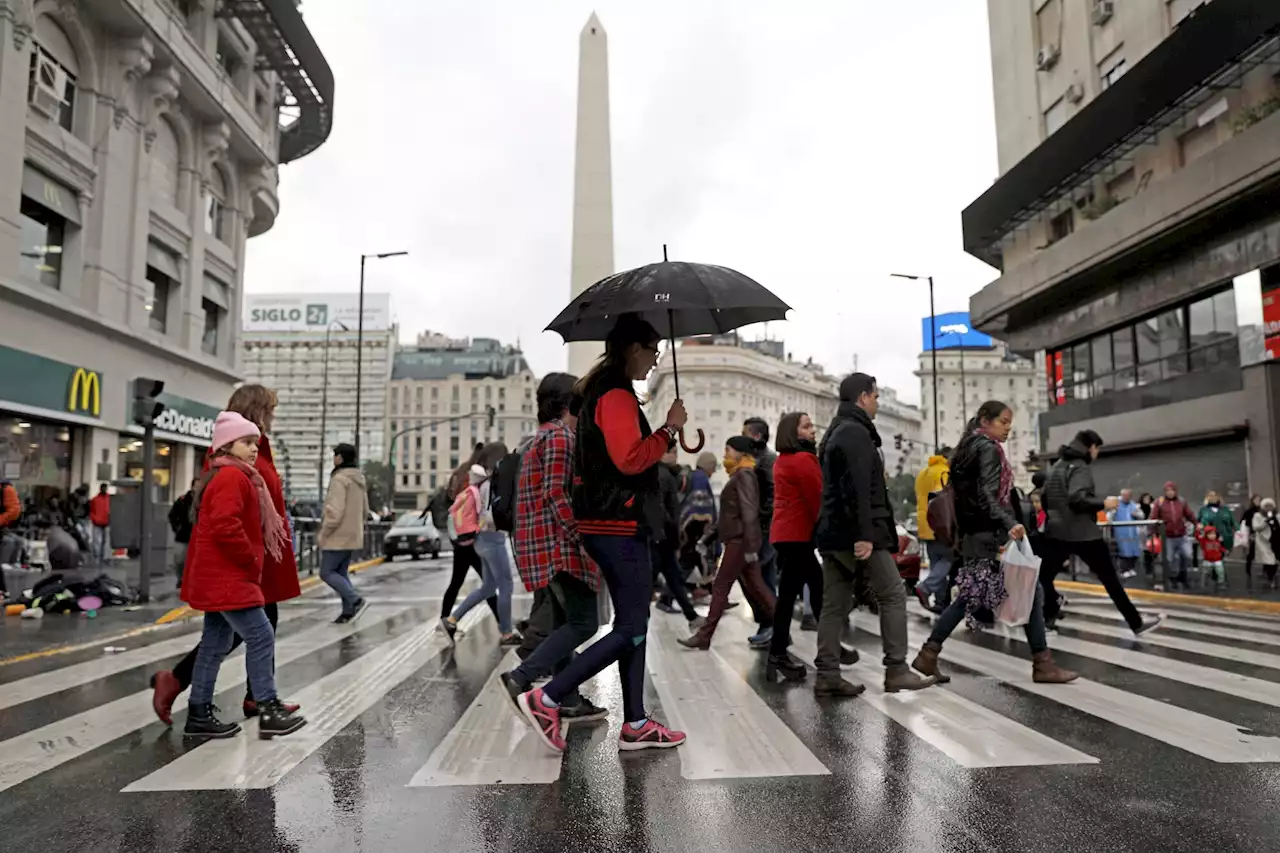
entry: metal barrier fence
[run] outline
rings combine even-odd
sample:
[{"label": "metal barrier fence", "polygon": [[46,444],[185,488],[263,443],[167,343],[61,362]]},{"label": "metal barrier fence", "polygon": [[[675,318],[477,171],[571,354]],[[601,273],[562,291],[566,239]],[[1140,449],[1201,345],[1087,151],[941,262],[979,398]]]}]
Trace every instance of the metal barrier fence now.
[{"label": "metal barrier fence", "polygon": [[[318,520],[309,518],[303,519],[294,518],[293,522],[294,528],[294,545],[299,571],[304,571],[309,575],[316,575],[320,569],[320,559],[321,551],[316,541],[320,525]],[[392,526],[391,522],[365,522],[364,546],[352,561],[367,560],[382,556],[384,552],[385,536]]]},{"label": "metal barrier fence", "polygon": [[[1132,571],[1145,574],[1160,583],[1163,574],[1162,557],[1165,541],[1164,522],[1157,520],[1143,520],[1099,523],[1104,539],[1107,543],[1114,564],[1119,572]],[[1087,569],[1077,557],[1070,560],[1071,577],[1074,581],[1080,574],[1087,573]]]}]

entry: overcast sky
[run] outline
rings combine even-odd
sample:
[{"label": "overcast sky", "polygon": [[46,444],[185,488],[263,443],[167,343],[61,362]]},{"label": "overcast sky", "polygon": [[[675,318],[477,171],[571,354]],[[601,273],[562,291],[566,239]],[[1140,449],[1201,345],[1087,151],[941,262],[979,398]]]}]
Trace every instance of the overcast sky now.
[{"label": "overcast sky", "polygon": [[768,327],[798,360],[811,356],[837,374],[857,365],[916,402],[920,318],[928,313],[927,286],[888,278],[890,271],[935,275],[938,312],[967,309],[968,296],[995,277],[995,271],[961,251],[960,210],[992,184],[997,168],[984,0],[752,2],[581,2],[342,0],[305,0],[304,16],[334,70],[337,86],[334,133],[318,151],[281,169],[281,213],[272,231],[248,242],[247,292],[355,291],[360,253],[408,249],[410,257],[372,262],[366,289],[390,292],[403,340],[424,329],[521,342],[536,374],[565,368],[566,354],[558,336],[540,331],[568,301],[577,61],[579,32],[594,9],[609,35],[616,262],[620,270],[659,260],[664,242],[679,259],[721,263],[749,274],[793,305],[792,320]]}]

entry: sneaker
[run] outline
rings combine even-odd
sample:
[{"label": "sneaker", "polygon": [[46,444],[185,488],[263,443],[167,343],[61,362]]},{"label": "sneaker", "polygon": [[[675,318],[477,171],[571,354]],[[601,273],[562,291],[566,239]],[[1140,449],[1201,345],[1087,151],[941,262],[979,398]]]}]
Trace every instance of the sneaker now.
[{"label": "sneaker", "polygon": [[517,716],[522,714],[520,705],[518,701],[519,696],[529,690],[529,686],[523,683],[514,676],[514,672],[500,673],[499,680]]},{"label": "sneaker", "polygon": [[358,620],[366,611],[370,604],[362,597],[357,600],[353,611],[350,615],[350,621]]},{"label": "sneaker", "polygon": [[287,706],[277,698],[258,703],[259,719],[259,739],[268,740],[293,733],[306,725],[306,720],[295,712],[287,711]]},{"label": "sneaker", "polygon": [[691,632],[696,632],[706,625],[707,621],[705,617],[701,616],[698,616],[693,619],[688,621],[688,625]]},{"label": "sneaker", "polygon": [[596,705],[584,697],[574,705],[563,705],[560,709],[560,716],[567,723],[573,723],[588,722],[606,719],[608,715],[608,709]]},{"label": "sneaker", "polygon": [[514,632],[501,636],[499,646],[501,647],[509,647],[518,646],[523,643],[523,638],[519,633]]},{"label": "sneaker", "polygon": [[1156,583],[1152,586],[1154,591],[1164,591],[1165,588],[1163,583]]},{"label": "sneaker", "polygon": [[223,739],[232,737],[241,731],[240,725],[236,723],[224,723],[218,719],[215,713],[218,709],[210,703],[206,704],[193,704],[188,705],[188,714],[184,729],[184,736],[214,739]]},{"label": "sneaker", "polygon": [[458,631],[457,623],[449,618],[445,617],[440,617],[439,624],[441,629],[446,636],[451,645],[456,644],[456,635]]},{"label": "sneaker", "polygon": [[679,608],[670,603],[659,600],[655,605],[656,609],[669,614],[674,614],[680,612]]},{"label": "sneaker", "polygon": [[685,733],[672,730],[649,718],[640,728],[634,729],[630,723],[624,723],[621,728],[619,739],[619,751],[633,751],[654,748],[670,748],[680,746],[687,738]]},{"label": "sneaker", "polygon": [[1120,574],[1120,577],[1125,580],[1133,578],[1137,576],[1137,572],[1133,570],[1126,570]]},{"label": "sneaker", "polygon": [[748,638],[749,645],[755,649],[767,648],[771,643],[773,636],[773,628],[769,627]]},{"label": "sneaker", "polygon": [[818,622],[816,617],[812,614],[808,614],[803,617],[800,624],[800,631],[815,632],[818,630]]},{"label": "sneaker", "polygon": [[1160,625],[1164,617],[1158,614],[1158,615],[1143,618],[1142,622],[1139,628],[1134,631],[1135,636],[1140,636],[1154,629]]},{"label": "sneaker", "polygon": [[[260,710],[257,702],[250,697],[246,697],[242,704],[242,710],[246,718],[258,716]],[[299,703],[291,703],[282,701],[280,705],[290,714],[296,713],[301,707]]]},{"label": "sneaker", "polygon": [[537,688],[533,690],[519,695],[517,700],[523,716],[533,727],[540,740],[553,751],[563,753],[566,747],[565,740],[561,732],[559,713],[559,708],[546,703],[542,689]]},{"label": "sneaker", "polygon": [[150,685],[153,689],[152,703],[154,712],[159,719],[167,725],[172,725],[172,719],[171,715],[173,703],[182,692],[183,688],[174,673],[170,670],[161,670],[153,675],[150,680]]},{"label": "sneaker", "polygon": [[939,611],[931,601],[930,593],[918,584],[913,590],[916,600],[925,611],[932,613],[938,613]]},{"label": "sneaker", "polygon": [[351,615],[343,613],[338,616],[333,622],[333,624],[341,625],[346,624],[352,621],[353,617]]}]

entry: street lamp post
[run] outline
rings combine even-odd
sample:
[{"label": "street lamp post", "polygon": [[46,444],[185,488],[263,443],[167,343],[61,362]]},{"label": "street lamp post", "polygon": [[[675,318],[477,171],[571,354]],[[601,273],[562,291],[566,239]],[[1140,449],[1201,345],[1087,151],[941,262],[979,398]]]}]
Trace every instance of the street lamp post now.
[{"label": "street lamp post", "polygon": [[[933,388],[932,413],[933,427],[935,442],[935,454],[941,449],[939,440],[938,399],[937,356],[937,341],[936,318],[934,299],[934,283],[932,275],[926,277],[929,288],[930,310],[930,330],[931,334],[930,345],[932,368],[932,384]],[[891,274],[891,276],[915,281],[920,280],[921,276],[900,274]]]},{"label": "street lamp post", "polygon": [[367,259],[371,258],[380,259],[408,255],[408,251],[397,251],[384,253],[362,254],[360,260],[360,269],[358,311],[356,403],[354,446],[356,450],[356,458],[360,459],[361,433],[362,367],[363,335],[363,315],[365,267]]},{"label": "street lamp post", "polygon": [[327,399],[329,352],[331,333],[335,325],[347,332],[351,331],[342,321],[334,320],[329,325],[326,330],[323,360],[322,383],[322,402],[319,449],[317,485],[318,501],[323,502],[324,498],[323,485],[323,474],[325,458],[325,450],[327,430]]}]

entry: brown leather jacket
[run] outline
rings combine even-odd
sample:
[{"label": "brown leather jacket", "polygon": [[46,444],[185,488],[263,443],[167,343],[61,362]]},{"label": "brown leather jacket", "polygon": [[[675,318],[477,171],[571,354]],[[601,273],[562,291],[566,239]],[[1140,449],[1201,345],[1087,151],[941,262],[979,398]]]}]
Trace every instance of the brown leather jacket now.
[{"label": "brown leather jacket", "polygon": [[717,528],[720,540],[724,543],[741,540],[744,551],[749,554],[759,554],[764,540],[759,515],[760,509],[759,486],[755,467],[747,467],[736,470],[721,493],[720,513]]}]

